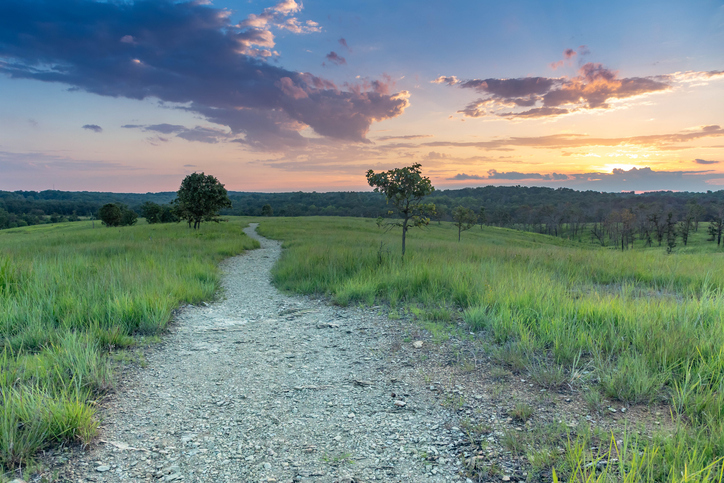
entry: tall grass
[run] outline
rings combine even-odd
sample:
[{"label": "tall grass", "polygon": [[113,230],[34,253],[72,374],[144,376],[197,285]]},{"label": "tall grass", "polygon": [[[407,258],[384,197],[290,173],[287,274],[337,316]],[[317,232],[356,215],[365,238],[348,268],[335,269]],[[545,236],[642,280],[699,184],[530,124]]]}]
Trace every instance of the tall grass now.
[{"label": "tall grass", "polygon": [[660,248],[619,251],[533,234],[495,228],[472,229],[459,244],[451,224],[431,225],[427,230],[412,232],[405,261],[399,257],[399,233],[383,234],[370,219],[292,219],[263,220],[259,230],[267,236],[285,240],[286,249],[273,274],[276,285],[295,292],[328,294],[337,304],[388,302],[391,306],[412,305],[432,310],[443,306],[462,310],[462,318],[471,330],[482,331],[498,348],[501,360],[518,359],[521,368],[534,368],[541,379],[555,385],[563,374],[574,375],[582,363],[593,369],[590,378],[606,396],[629,404],[670,402],[678,425],[679,446],[672,449],[668,440],[638,441],[661,475],[719,473],[708,464],[721,461],[724,450],[724,254],[713,252],[701,233],[693,237],[685,251],[668,255]]},{"label": "tall grass", "polygon": [[157,334],[165,329],[175,308],[182,303],[196,303],[214,296],[218,281],[217,264],[221,259],[258,246],[258,242],[245,237],[238,223],[206,224],[198,231],[191,231],[184,225],[144,225],[120,228],[92,227],[91,221],[71,224],[47,225],[1,231],[0,237],[0,464],[8,469],[23,464],[39,449],[55,442],[88,442],[96,432],[94,400],[113,387],[113,372],[107,356],[112,350],[133,345],[135,336]]}]

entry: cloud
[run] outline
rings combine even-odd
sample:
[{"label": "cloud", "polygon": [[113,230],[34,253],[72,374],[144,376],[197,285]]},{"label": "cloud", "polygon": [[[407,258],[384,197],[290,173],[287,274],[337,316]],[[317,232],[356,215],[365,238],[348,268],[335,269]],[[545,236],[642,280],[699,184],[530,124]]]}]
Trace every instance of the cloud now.
[{"label": "cloud", "polygon": [[555,70],[567,64],[571,64],[574,57],[578,56],[581,58],[586,55],[591,54],[586,45],[582,45],[578,47],[578,52],[571,48],[564,50],[563,55],[563,59],[553,63],[549,64],[552,69]]},{"label": "cloud", "polygon": [[351,50],[345,38],[340,38],[338,41],[339,44],[348,51],[351,52]]},{"label": "cloud", "polygon": [[87,125],[83,125],[82,128],[88,130],[98,133],[102,132],[103,130],[101,126],[94,124],[85,124]]},{"label": "cloud", "polygon": [[610,173],[600,172],[589,172],[566,175],[557,173],[544,174],[538,173],[500,172],[493,170],[488,170],[488,176],[460,173],[445,180],[452,181],[479,181],[483,184],[521,184],[531,186],[566,187],[582,190],[591,190],[609,192],[632,191],[660,191],[664,190],[683,191],[705,191],[718,186],[723,175],[710,171],[655,171],[649,167],[635,168],[629,170],[615,169]]},{"label": "cloud", "polygon": [[695,159],[694,162],[698,164],[706,165],[717,164],[721,162],[719,161],[707,160],[699,159]]},{"label": "cloud", "polygon": [[5,173],[33,173],[40,174],[50,172],[63,172],[70,173],[78,171],[91,172],[103,171],[134,170],[138,170],[139,168],[118,163],[92,160],[77,160],[69,157],[46,153],[30,152],[14,152],[0,151],[0,169]]},{"label": "cloud", "polygon": [[684,149],[687,142],[706,137],[717,137],[724,136],[724,129],[718,125],[703,126],[677,133],[658,134],[639,136],[612,138],[593,137],[583,134],[570,133],[531,137],[513,137],[483,141],[458,142],[434,141],[420,144],[425,147],[473,147],[489,150],[508,150],[518,147],[528,147],[548,149],[562,149],[580,147],[605,146],[636,146],[653,147],[664,150]]},{"label": "cloud", "polygon": [[419,135],[412,135],[390,136],[384,136],[377,138],[378,141],[401,140],[406,140],[422,138],[428,138],[433,137],[433,135],[427,134],[421,134]]},{"label": "cloud", "polygon": [[[645,77],[619,77],[618,73],[605,67],[601,64],[588,62],[579,67],[576,77],[534,77],[499,79],[494,78],[461,80],[454,76],[441,76],[430,82],[476,91],[484,96],[472,102],[458,112],[467,117],[480,117],[491,115],[512,119],[554,117],[574,112],[611,109],[613,101],[620,101],[644,95],[672,90],[676,85],[684,83],[704,82],[724,77],[721,71],[678,73]],[[556,69],[576,56],[581,57],[589,53],[586,46],[580,46],[578,52],[568,48],[564,53],[564,59],[550,66]]]},{"label": "cloud", "polygon": [[100,2],[89,0],[3,0],[0,4],[0,73],[12,78],[61,83],[74,89],[105,96],[138,99],[155,98],[227,127],[247,145],[259,149],[279,149],[277,139],[309,142],[298,133],[309,126],[318,134],[346,141],[364,142],[371,123],[401,115],[409,104],[408,92],[384,93],[377,87],[390,85],[386,82],[370,83],[369,89],[341,89],[332,82],[308,73],[291,71],[263,60],[275,56],[273,28],[299,33],[318,31],[318,25],[289,16],[301,12],[301,4],[287,0],[235,24],[230,22],[230,12],[197,2],[178,2],[170,0],[123,2]]},{"label": "cloud", "polygon": [[326,55],[325,58],[330,62],[336,65],[339,65],[346,64],[346,59],[343,57],[339,56],[336,52],[332,51]]},{"label": "cloud", "polygon": [[459,173],[454,176],[450,178],[447,178],[447,180],[482,180],[486,179],[486,177],[477,175],[469,175],[465,173]]},{"label": "cloud", "polygon": [[[145,132],[157,132],[163,134],[174,134],[178,137],[186,140],[214,144],[232,138],[233,134],[227,132],[220,129],[198,126],[190,128],[180,125],[163,123],[154,125],[124,125],[123,128],[135,129],[139,129]],[[157,141],[166,142],[169,139],[159,136],[147,139],[153,144]]]},{"label": "cloud", "polygon": [[459,83],[459,81],[456,76],[440,76],[432,81],[431,80],[432,83],[441,84],[443,83],[448,85],[451,86],[455,85]]},{"label": "cloud", "polygon": [[513,172],[499,172],[493,169],[488,171],[488,175],[487,179],[517,180],[541,180],[554,181],[567,180],[568,176],[564,174],[553,173],[549,174]]}]

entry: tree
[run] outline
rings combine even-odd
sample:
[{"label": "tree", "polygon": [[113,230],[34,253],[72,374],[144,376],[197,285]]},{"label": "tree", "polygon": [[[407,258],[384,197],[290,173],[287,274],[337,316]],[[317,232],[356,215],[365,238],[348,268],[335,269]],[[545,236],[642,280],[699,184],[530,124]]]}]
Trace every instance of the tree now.
[{"label": "tree", "polygon": [[676,223],[673,219],[673,213],[669,211],[665,224],[665,230],[667,242],[667,253],[670,254],[676,246],[676,240],[677,236]]},{"label": "tree", "polygon": [[106,226],[113,227],[120,226],[123,214],[120,207],[113,203],[109,203],[102,206],[99,210],[98,215],[101,220]]},{"label": "tree", "polygon": [[262,216],[273,216],[273,209],[271,205],[269,204],[264,204],[266,205],[262,206],[261,213]]},{"label": "tree", "polygon": [[134,225],[137,221],[138,215],[135,211],[131,210],[124,206],[121,206],[121,221],[120,226],[130,226]]},{"label": "tree", "polygon": [[99,217],[105,225],[110,227],[125,226],[130,226],[136,223],[138,216],[134,211],[129,209],[125,204],[108,203],[102,206],[99,210]]},{"label": "tree", "polygon": [[402,257],[404,257],[407,231],[413,227],[421,227],[429,224],[429,215],[435,214],[435,204],[423,204],[421,199],[435,191],[428,177],[422,177],[419,162],[408,167],[398,168],[379,173],[369,170],[366,174],[368,184],[373,187],[375,192],[382,193],[386,198],[388,203],[392,203],[402,217],[402,221],[388,223],[389,226],[402,226]]},{"label": "tree", "polygon": [[462,206],[459,206],[453,209],[452,214],[454,225],[458,227],[458,240],[460,243],[461,237],[461,233],[471,228],[476,224],[478,217],[473,210]]},{"label": "tree", "polygon": [[485,207],[481,205],[478,216],[478,220],[480,224],[481,230],[483,229],[483,225],[488,222],[487,221],[487,217],[485,209]]},{"label": "tree", "polygon": [[687,215],[685,219],[679,222],[679,232],[681,235],[684,246],[688,245],[687,244],[689,235],[693,220],[692,216]]},{"label": "tree", "polygon": [[193,229],[198,229],[203,221],[221,221],[218,217],[220,209],[233,206],[228,197],[227,191],[221,183],[212,175],[206,175],[202,172],[191,174],[185,177],[177,193],[177,197],[175,201],[177,215],[189,223],[190,228],[193,222]]},{"label": "tree", "polygon": [[148,224],[152,224],[159,223],[160,221],[161,206],[158,204],[150,201],[146,201],[140,206],[141,216],[145,218]]}]

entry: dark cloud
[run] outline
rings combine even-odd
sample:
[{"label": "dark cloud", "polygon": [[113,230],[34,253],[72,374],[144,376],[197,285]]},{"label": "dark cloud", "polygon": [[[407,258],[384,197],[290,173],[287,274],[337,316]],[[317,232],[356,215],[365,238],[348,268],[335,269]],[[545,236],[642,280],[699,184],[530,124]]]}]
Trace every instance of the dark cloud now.
[{"label": "dark cloud", "polygon": [[719,161],[707,160],[699,159],[695,159],[694,162],[698,164],[706,165],[717,164],[721,162]]},{"label": "dark cloud", "polygon": [[568,176],[563,174],[553,173],[549,174],[513,172],[499,172],[493,169],[488,171],[488,175],[487,179],[516,180],[541,180],[554,181],[567,180]]},{"label": "dark cloud", "polygon": [[591,172],[567,175],[554,173],[550,174],[488,171],[488,176],[472,175],[461,173],[446,179],[450,181],[489,181],[483,184],[491,184],[490,180],[504,184],[521,184],[530,186],[567,187],[582,190],[590,190],[610,192],[631,191],[657,191],[662,190],[685,191],[704,191],[717,188],[724,185],[724,175],[710,171],[656,171],[648,167],[627,169],[614,169],[611,173]]},{"label": "dark cloud", "polygon": [[351,52],[351,51],[345,38],[340,38],[338,41],[339,44],[347,50]]},{"label": "dark cloud", "polygon": [[[581,66],[576,76],[555,78],[541,77],[512,78],[508,79],[482,79],[460,80],[454,76],[441,76],[431,82],[472,90],[485,95],[458,111],[468,117],[478,117],[493,115],[512,119],[529,118],[552,117],[583,110],[610,108],[610,101],[628,99],[637,96],[670,90],[679,83],[711,79],[715,77],[724,77],[721,71],[680,73],[647,77],[620,78],[618,73],[607,68],[601,64],[588,62]],[[589,53],[586,46],[580,46],[578,52],[568,48],[564,53],[564,59],[550,65],[556,68],[578,55],[580,57]]]},{"label": "dark cloud", "polygon": [[482,180],[486,179],[486,177],[477,175],[469,175],[465,173],[459,173],[454,176],[450,178],[446,178],[449,180]]},{"label": "dark cloud", "polygon": [[[179,105],[214,122],[222,121],[248,144],[261,149],[278,138],[298,140],[300,130],[308,126],[321,135],[354,142],[364,142],[371,123],[400,115],[408,105],[408,93],[382,94],[380,89],[350,91],[340,89],[328,80],[269,64],[262,59],[275,56],[273,28],[302,33],[319,30],[314,22],[302,22],[291,16],[302,8],[292,0],[285,0],[256,16],[252,15],[238,24],[231,24],[228,12],[199,1],[187,2],[141,0],[133,2],[100,2],[89,0],[3,0],[0,4],[0,73],[15,78],[63,83],[75,89],[106,96],[139,99],[154,97],[164,102]],[[271,127],[268,133],[259,125]]]},{"label": "dark cloud", "polygon": [[85,124],[87,125],[83,125],[82,128],[88,130],[98,133],[102,132],[103,130],[101,126],[94,124]]},{"label": "dark cloud", "polygon": [[[163,134],[174,134],[178,137],[190,141],[194,141],[214,144],[232,138],[233,134],[227,132],[219,129],[197,126],[193,128],[188,128],[182,125],[164,123],[153,125],[124,125],[123,128],[139,129],[145,132],[157,132]],[[167,142],[169,139],[159,136],[147,139],[148,141],[155,145],[156,141]]]},{"label": "dark cloud", "polygon": [[343,57],[339,56],[336,52],[332,51],[325,56],[326,60],[336,65],[341,65],[346,64],[346,59]]}]

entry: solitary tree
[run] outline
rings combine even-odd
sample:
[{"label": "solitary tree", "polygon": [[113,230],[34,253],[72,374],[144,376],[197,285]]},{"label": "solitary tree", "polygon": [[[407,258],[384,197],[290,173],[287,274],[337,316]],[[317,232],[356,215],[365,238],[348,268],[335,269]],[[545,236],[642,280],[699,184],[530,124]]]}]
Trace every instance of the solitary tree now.
[{"label": "solitary tree", "polygon": [[473,210],[462,206],[459,206],[452,210],[452,216],[454,225],[458,227],[458,241],[460,242],[462,232],[470,229],[476,224],[478,217]]},{"label": "solitary tree", "polygon": [[261,212],[262,216],[273,216],[273,209],[271,205],[270,204],[266,204],[262,206]]},{"label": "solitary tree", "polygon": [[122,214],[121,208],[117,205],[113,203],[109,203],[102,206],[99,210],[98,215],[101,220],[106,226],[113,227],[119,226],[121,223],[123,212]]},{"label": "solitary tree", "polygon": [[177,194],[177,198],[174,202],[177,208],[177,215],[189,223],[189,227],[193,224],[194,229],[199,228],[202,221],[220,221],[218,217],[220,209],[233,206],[223,185],[213,175],[205,175],[201,173],[194,173],[185,177]]},{"label": "solitary tree", "polygon": [[435,214],[435,204],[423,204],[421,199],[435,191],[428,177],[422,177],[419,162],[408,167],[398,168],[379,173],[369,170],[366,175],[367,180],[370,186],[374,187],[374,191],[382,193],[387,199],[388,203],[392,203],[402,217],[402,221],[395,221],[388,223],[388,226],[402,226],[402,257],[405,253],[406,233],[411,227],[421,227],[429,224],[429,216]]}]

